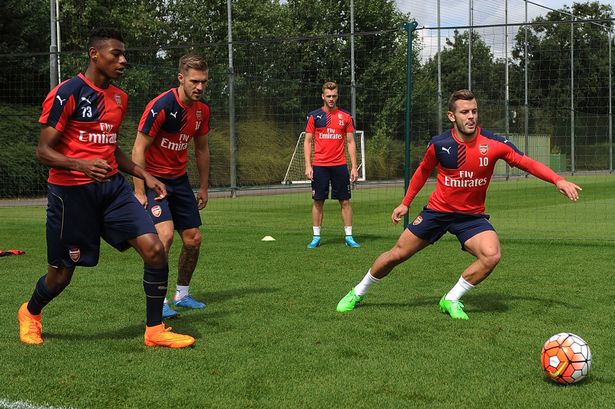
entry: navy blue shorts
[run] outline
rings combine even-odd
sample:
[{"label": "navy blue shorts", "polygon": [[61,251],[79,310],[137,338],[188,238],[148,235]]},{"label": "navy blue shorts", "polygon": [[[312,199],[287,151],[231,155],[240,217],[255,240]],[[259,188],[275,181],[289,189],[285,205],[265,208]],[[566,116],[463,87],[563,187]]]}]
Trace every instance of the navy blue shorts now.
[{"label": "navy blue shorts", "polygon": [[439,240],[447,231],[455,235],[461,244],[463,249],[464,244],[467,240],[481,232],[490,230],[495,231],[494,227],[488,221],[490,215],[484,214],[479,214],[475,215],[455,213],[445,213],[432,210],[425,207],[417,217],[407,227],[410,231],[418,237],[427,241],[432,244]]},{"label": "navy blue shorts", "polygon": [[351,197],[350,177],[347,165],[334,166],[313,166],[313,179],[311,184],[312,188],[312,198],[315,200],[324,200],[329,198],[329,185],[331,185],[331,198],[339,200],[349,200]]},{"label": "navy blue shorts", "polygon": [[182,230],[201,226],[201,220],[196,198],[189,182],[188,175],[186,174],[176,178],[170,178],[156,177],[165,184],[167,192],[167,197],[160,201],[153,200],[158,194],[152,190],[147,189],[147,196],[148,200],[147,211],[155,224],[167,221],[172,220],[176,230]]},{"label": "navy blue shorts", "polygon": [[101,237],[118,250],[123,251],[130,247],[129,240],[148,233],[156,233],[153,223],[135,197],[132,188],[121,174],[117,173],[106,182],[97,182],[74,186],[48,185],[48,201],[46,230],[48,262],[52,266],[94,266],[98,263]]}]

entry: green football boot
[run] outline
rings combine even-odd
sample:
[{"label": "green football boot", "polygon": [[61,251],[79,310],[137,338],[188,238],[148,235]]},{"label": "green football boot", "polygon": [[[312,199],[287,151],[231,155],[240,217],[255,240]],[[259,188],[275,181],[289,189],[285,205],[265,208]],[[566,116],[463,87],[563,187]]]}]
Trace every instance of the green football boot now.
[{"label": "green football boot", "polygon": [[463,310],[464,305],[461,300],[457,300],[453,301],[446,300],[444,295],[439,302],[439,306],[442,313],[447,313],[454,319],[469,320],[468,316]]},{"label": "green football boot", "polygon": [[340,312],[349,312],[353,310],[364,298],[363,296],[356,295],[353,288],[348,294],[341,299],[337,305],[336,311]]}]

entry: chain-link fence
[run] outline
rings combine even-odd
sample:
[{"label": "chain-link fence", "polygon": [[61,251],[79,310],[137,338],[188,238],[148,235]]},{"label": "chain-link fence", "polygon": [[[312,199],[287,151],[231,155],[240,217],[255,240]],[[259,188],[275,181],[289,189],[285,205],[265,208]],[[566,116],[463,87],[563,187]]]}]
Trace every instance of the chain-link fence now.
[{"label": "chain-link fence", "polygon": [[[130,68],[118,84],[129,94],[129,110],[120,133],[119,144],[129,154],[142,111],[149,100],[177,84],[177,59],[188,51],[205,55],[210,65],[210,81],[206,96],[212,110],[210,145],[212,154],[210,188],[228,197],[233,193],[292,191],[296,186],[282,184],[308,112],[322,105],[320,91],[322,83],[331,79],[339,84],[339,105],[349,111],[354,108],[356,127],[364,132],[366,179],[359,187],[375,183],[400,183],[404,175],[404,149],[407,47],[408,36],[400,24],[388,28],[352,33],[348,29],[334,34],[284,38],[235,38],[230,46],[225,38],[203,44],[182,44],[134,48],[127,44]],[[481,126],[508,136],[518,147],[562,174],[596,172],[606,178],[612,171],[612,99],[611,28],[612,10],[594,4],[574,6],[574,16],[543,10],[543,17],[511,20],[501,8],[501,2],[475,0],[470,2],[476,20],[489,10],[489,24],[468,25],[469,15],[450,14],[453,7],[441,8],[441,26],[427,26],[420,21],[414,39],[411,133],[411,169],[417,166],[429,138],[448,128],[446,100],[453,90],[469,87],[478,95]],[[41,103],[49,89],[49,53],[19,54],[0,54],[0,178],[0,198],[41,197],[46,193],[46,170],[36,162],[34,153],[39,131],[38,118]],[[59,53],[61,80],[86,69],[87,57],[82,50]],[[511,9],[539,7],[530,1],[510,0],[504,3]],[[516,175],[502,164],[495,171],[500,175]],[[436,12],[438,1],[420,2]],[[195,187],[197,174],[193,164],[189,171]],[[229,65],[229,48],[233,54]]]},{"label": "chain-link fence", "polygon": [[[520,0],[497,1],[487,0],[471,0],[453,11],[434,0],[429,3],[444,22],[457,21],[455,25],[418,27],[422,45],[420,74],[433,80],[431,89],[419,90],[412,103],[434,106],[434,110],[413,125],[414,134],[434,134],[446,126],[446,98],[456,89],[463,87],[472,89],[479,97],[480,121],[484,127],[506,135],[521,149],[560,172],[613,171],[612,126],[612,9],[598,3],[575,4],[571,9],[551,10],[537,3]],[[468,25],[478,21],[491,24]],[[497,173],[507,172],[502,165]],[[537,14],[542,15],[532,19],[528,17]]]},{"label": "chain-link fence", "polygon": [[[180,56],[190,51],[205,55],[210,65],[210,82],[205,94],[212,111],[210,142],[212,156],[210,184],[215,189],[245,188],[281,185],[298,138],[305,127],[307,113],[321,106],[321,85],[330,79],[339,83],[339,105],[350,112],[351,90],[356,96],[356,127],[381,145],[392,141],[403,132],[403,104],[405,92],[405,75],[402,68],[393,65],[392,56],[403,68],[405,59],[405,32],[397,30],[355,34],[356,49],[364,56],[355,59],[358,81],[353,90],[350,78],[349,35],[335,35],[306,38],[233,41],[233,94],[231,100],[227,42],[203,46],[195,45],[145,49],[127,49],[130,67],[118,85],[129,94],[129,107],[120,135],[119,143],[124,152],[130,152],[141,114],[148,101],[160,93],[177,85],[177,62]],[[0,198],[42,195],[46,191],[45,172],[34,160],[34,151],[39,131],[36,121],[40,112],[40,105],[48,90],[49,55],[1,55],[0,75],[6,88],[0,106],[1,138],[11,142],[1,154],[0,175],[6,183],[0,189]],[[386,158],[368,151],[365,156],[375,162],[367,164],[371,180],[395,178],[401,174],[402,163],[397,159],[393,170]],[[64,79],[85,69],[86,57],[81,53],[59,53],[60,64]],[[27,58],[40,74],[36,83],[26,82],[24,72],[14,68]],[[236,137],[236,182],[231,180],[231,137]],[[229,105],[234,104],[235,116],[229,116]],[[400,147],[395,145],[396,154],[403,158]],[[236,135],[230,135],[231,122],[235,131]],[[382,145],[381,151],[394,150]]]}]

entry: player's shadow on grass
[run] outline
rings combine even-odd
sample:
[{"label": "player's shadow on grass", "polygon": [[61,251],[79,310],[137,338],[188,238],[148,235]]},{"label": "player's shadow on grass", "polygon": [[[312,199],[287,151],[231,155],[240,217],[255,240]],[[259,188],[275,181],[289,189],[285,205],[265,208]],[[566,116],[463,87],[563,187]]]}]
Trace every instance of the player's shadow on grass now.
[{"label": "player's shadow on grass", "polygon": [[217,291],[213,291],[191,292],[197,300],[203,300],[206,304],[221,303],[231,299],[241,298],[256,294],[267,294],[280,291],[278,288],[235,288],[237,289],[232,289]]},{"label": "player's shadow on grass", "polygon": [[[367,233],[365,234],[353,235],[353,237],[362,247],[366,244],[372,243],[377,240],[386,239],[391,240],[391,236],[388,234],[379,235],[377,234]],[[340,245],[345,246],[344,239],[344,235],[326,235],[321,237],[321,246],[331,246]],[[392,241],[391,246],[394,244]]]},{"label": "player's shadow on grass", "polygon": [[[570,309],[577,309],[582,308],[578,305],[562,301],[558,299],[526,296],[490,292],[492,293],[471,294],[463,298],[465,307],[464,310],[468,313],[499,313],[509,311],[512,305],[519,302],[524,302],[546,307],[553,305],[560,305]],[[361,304],[361,308],[400,307],[408,308],[430,306],[438,306],[439,297],[420,297],[418,298],[410,298],[406,302],[390,303],[381,303],[368,301],[367,303]]]},{"label": "player's shadow on grass", "polygon": [[[200,338],[217,326],[217,321],[229,314],[225,311],[212,312],[209,306],[202,310],[195,310],[176,308],[181,315],[177,318],[163,320],[167,326],[174,327],[174,331],[188,334]],[[64,332],[60,333],[43,331],[43,339],[50,339],[76,341],[82,340],[93,341],[104,339],[115,340],[143,337],[144,325],[140,323],[110,330],[85,333]],[[194,292],[195,299],[202,300],[207,304],[222,304],[227,300],[246,297],[256,294],[265,294],[280,291],[276,288],[240,288],[227,290],[206,292]],[[145,317],[138,315],[138,322]]]}]

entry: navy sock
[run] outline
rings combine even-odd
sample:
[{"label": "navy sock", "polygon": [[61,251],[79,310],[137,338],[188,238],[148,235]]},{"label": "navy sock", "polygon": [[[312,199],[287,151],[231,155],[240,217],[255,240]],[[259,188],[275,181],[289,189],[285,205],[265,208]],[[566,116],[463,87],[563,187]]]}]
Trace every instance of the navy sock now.
[{"label": "navy sock", "polygon": [[42,309],[58,295],[62,292],[63,288],[58,291],[53,291],[49,289],[45,282],[46,275],[43,275],[38,281],[35,287],[35,289],[29,302],[27,307],[29,312],[34,315],[37,315],[41,313]]},{"label": "navy sock", "polygon": [[168,280],[168,265],[162,268],[155,268],[144,264],[144,276],[143,283],[146,296],[146,316],[147,326],[155,326],[162,323],[162,313],[163,305],[167,290]]}]

